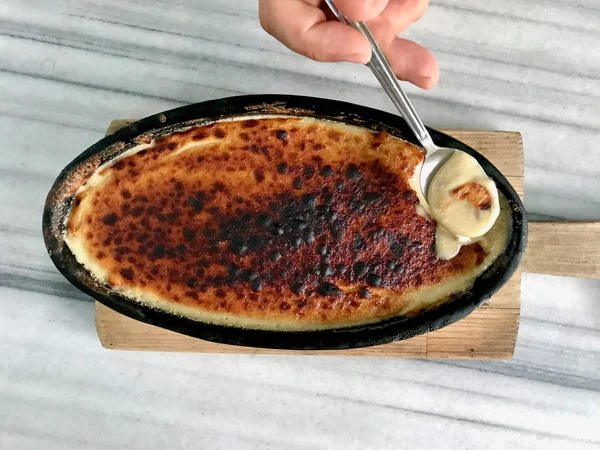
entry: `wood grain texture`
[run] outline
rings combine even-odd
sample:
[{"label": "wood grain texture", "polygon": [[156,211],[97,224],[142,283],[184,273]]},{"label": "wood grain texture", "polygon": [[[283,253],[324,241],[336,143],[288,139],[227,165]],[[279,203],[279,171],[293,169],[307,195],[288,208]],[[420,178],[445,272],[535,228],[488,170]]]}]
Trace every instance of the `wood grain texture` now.
[{"label": "wood grain texture", "polygon": [[[518,329],[520,305],[520,269],[495,296],[466,318],[443,329],[410,339],[379,346],[339,351],[295,351],[249,348],[219,344],[197,339],[137,321],[122,315],[96,301],[96,326],[101,343],[106,348],[119,350],[182,352],[266,354],[304,354],[427,358],[508,359],[513,355]],[[519,194],[523,196],[523,151],[521,134],[517,132],[446,130],[446,132],[481,152],[505,175]],[[114,120],[109,127],[106,134],[110,134],[134,121],[132,120]]]},{"label": "wood grain texture", "polygon": [[528,248],[525,259],[522,265],[524,271],[536,273],[584,278],[600,279],[600,222],[534,222],[529,224],[529,231]]}]

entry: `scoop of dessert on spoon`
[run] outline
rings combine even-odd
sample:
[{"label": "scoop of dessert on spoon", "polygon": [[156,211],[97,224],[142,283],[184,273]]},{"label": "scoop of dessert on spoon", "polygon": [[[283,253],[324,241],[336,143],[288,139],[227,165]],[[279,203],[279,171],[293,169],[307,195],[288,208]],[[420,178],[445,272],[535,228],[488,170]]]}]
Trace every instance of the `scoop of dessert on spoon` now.
[{"label": "scoop of dessert on spoon", "polygon": [[332,0],[324,0],[338,20],[351,26],[365,36],[372,49],[372,56],[368,65],[425,150],[425,157],[417,177],[418,183],[415,187],[423,207],[438,224],[436,231],[436,253],[439,258],[448,259],[456,256],[462,246],[475,241],[489,231],[494,224],[500,212],[498,192],[494,183],[486,174],[475,158],[460,150],[436,146],[427,130],[400,84],[378,44],[365,23],[347,18],[339,11]]}]

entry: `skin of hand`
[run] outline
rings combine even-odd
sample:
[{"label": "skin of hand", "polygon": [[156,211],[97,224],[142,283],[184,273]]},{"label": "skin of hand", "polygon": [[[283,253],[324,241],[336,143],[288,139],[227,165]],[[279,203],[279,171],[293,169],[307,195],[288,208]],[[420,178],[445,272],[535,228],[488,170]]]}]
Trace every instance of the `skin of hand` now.
[{"label": "skin of hand", "polygon": [[[359,32],[335,19],[322,0],[259,0],[259,14],[261,26],[271,35],[292,50],[317,61],[330,62],[339,62],[343,61],[364,64],[370,60],[371,50],[367,41]],[[439,68],[433,55],[425,48],[409,40],[397,36],[424,15],[430,0],[336,0],[336,5],[342,14],[352,19],[366,22],[383,50],[398,78],[425,89],[431,89],[437,84],[439,77]]]}]

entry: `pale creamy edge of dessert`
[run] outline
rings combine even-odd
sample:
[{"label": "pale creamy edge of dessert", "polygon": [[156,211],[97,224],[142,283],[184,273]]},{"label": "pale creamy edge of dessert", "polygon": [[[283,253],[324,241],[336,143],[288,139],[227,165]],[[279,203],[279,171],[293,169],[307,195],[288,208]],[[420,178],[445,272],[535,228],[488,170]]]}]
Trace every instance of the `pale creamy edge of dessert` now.
[{"label": "pale creamy edge of dessert", "polygon": [[[510,225],[510,208],[507,201],[501,196],[500,201],[500,214],[494,226],[483,236],[478,241],[487,254],[482,264],[471,271],[436,285],[423,287],[397,294],[382,288],[372,288],[373,292],[390,292],[387,296],[392,299],[398,296],[404,297],[406,307],[396,315],[359,321],[315,322],[305,322],[292,318],[286,321],[281,319],[276,323],[269,319],[253,318],[220,312],[216,313],[172,302],[164,297],[140,287],[121,287],[112,289],[139,303],[186,318],[208,323],[252,329],[292,331],[305,331],[340,328],[375,323],[399,315],[409,315],[441,302],[453,294],[457,294],[470,288],[476,278],[494,262],[506,247]],[[92,277],[101,283],[106,283],[110,274],[88,250],[82,238],[76,235],[72,236],[66,232],[65,241],[77,261],[88,270]],[[112,172],[102,173],[120,160],[155,145],[153,140],[150,144],[141,144],[126,151],[98,168],[85,184],[78,189],[77,195],[89,189],[99,188],[108,180]],[[302,123],[325,122],[330,126],[346,133],[365,132],[365,128],[322,119],[302,118]],[[257,116],[234,118],[191,126],[179,131],[215,123],[267,118],[289,118],[284,115],[262,115]],[[173,157],[182,152],[215,143],[217,140],[208,140],[200,143],[189,143],[169,157]],[[414,175],[409,183],[414,192],[419,192],[418,176]],[[89,200],[91,196],[85,196],[80,207],[91,208]],[[341,290],[345,290],[344,285],[338,285]]]},{"label": "pale creamy edge of dessert", "polygon": [[[448,161],[440,168],[431,181],[428,194],[429,214],[437,223],[435,239],[436,243],[436,253],[439,258],[450,259],[457,255],[462,246],[480,241],[491,228],[499,216],[500,210],[500,204],[498,192],[494,182],[485,172],[475,158],[465,152],[455,151]],[[457,198],[454,190],[469,186],[472,188],[478,187],[484,190],[486,198],[489,202],[484,209],[480,209],[465,199]]]}]

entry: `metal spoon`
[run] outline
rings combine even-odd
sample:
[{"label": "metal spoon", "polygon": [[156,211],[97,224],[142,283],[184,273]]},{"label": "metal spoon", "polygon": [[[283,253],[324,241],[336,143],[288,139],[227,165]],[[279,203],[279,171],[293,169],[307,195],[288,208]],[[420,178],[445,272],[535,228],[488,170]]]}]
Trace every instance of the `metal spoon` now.
[{"label": "metal spoon", "polygon": [[359,31],[368,41],[372,49],[372,57],[367,65],[372,71],[421,144],[425,148],[426,154],[421,169],[419,180],[424,199],[426,198],[431,181],[438,170],[450,157],[456,149],[440,147],[434,144],[430,135],[407,96],[391,68],[381,49],[365,23],[360,21],[354,21],[342,15],[332,0],[325,0],[325,2],[337,19]]}]

